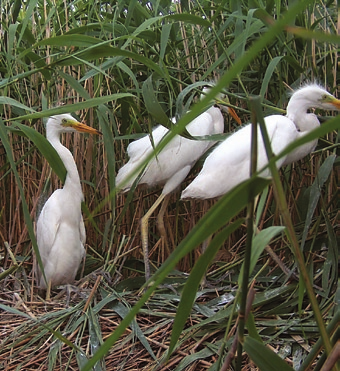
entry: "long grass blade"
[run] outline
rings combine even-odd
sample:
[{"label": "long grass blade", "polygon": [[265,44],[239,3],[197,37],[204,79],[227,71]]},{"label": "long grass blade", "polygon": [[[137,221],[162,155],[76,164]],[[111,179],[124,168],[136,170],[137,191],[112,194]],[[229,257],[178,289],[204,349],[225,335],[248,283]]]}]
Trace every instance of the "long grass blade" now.
[{"label": "long grass blade", "polygon": [[178,307],[171,336],[171,339],[168,351],[168,357],[172,353],[181,334],[188,317],[189,317],[191,309],[195,299],[197,290],[202,279],[209,265],[219,249],[228,236],[240,226],[243,221],[242,219],[233,223],[227,227],[215,237],[210,243],[206,250],[199,259],[193,268],[183,290],[182,297]]},{"label": "long grass blade", "polygon": [[271,371],[274,369],[279,369],[283,371],[292,371],[293,369],[277,355],[269,349],[262,343],[256,340],[251,337],[246,337],[244,343],[244,348],[247,353],[259,368],[262,371]]}]

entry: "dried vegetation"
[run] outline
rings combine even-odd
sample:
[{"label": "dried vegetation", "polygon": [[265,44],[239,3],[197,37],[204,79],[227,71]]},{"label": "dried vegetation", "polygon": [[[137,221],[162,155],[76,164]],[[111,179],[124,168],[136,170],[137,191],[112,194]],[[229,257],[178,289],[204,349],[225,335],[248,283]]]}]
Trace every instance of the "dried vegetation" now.
[{"label": "dried vegetation", "polygon": [[[287,93],[305,81],[317,80],[337,96],[338,37],[339,29],[336,2],[301,1],[293,7],[284,1],[262,3],[243,1],[173,3],[169,1],[159,2],[123,1],[111,4],[98,2],[2,1],[0,20],[0,110],[0,370],[90,370],[87,360],[92,358],[94,370],[307,370],[340,370],[334,361],[340,355],[336,343],[339,324],[338,255],[339,173],[337,120],[321,139],[315,152],[300,162],[284,168],[280,174],[290,216],[318,300],[319,312],[312,308],[299,273],[288,233],[279,228],[284,222],[271,185],[262,193],[254,219],[257,230],[270,232],[270,239],[260,233],[254,244],[259,250],[249,280],[255,295],[246,325],[242,356],[227,364],[237,329],[240,294],[241,267],[244,261],[247,235],[245,201],[234,194],[220,200],[179,202],[179,192],[172,195],[165,217],[169,249],[160,239],[155,220],[150,221],[149,236],[155,283],[144,293],[139,219],[156,199],[161,189],[138,189],[126,195],[115,195],[115,171],[127,161],[126,148],[129,141],[150,130],[153,125],[182,112],[197,95],[200,81],[227,82],[230,100],[244,123],[250,120],[249,95],[261,95],[263,115],[283,112],[289,98]],[[34,245],[34,220],[44,198],[61,185],[62,169],[51,170],[53,159],[48,163],[43,154],[44,138],[35,138],[19,124],[44,134],[43,117],[66,110],[104,131],[103,139],[75,135],[63,138],[63,143],[73,152],[83,184],[85,198],[84,213],[87,232],[87,258],[75,290],[68,295],[64,290],[56,290],[50,303],[39,297],[34,281],[33,258]],[[209,259],[206,288],[197,285],[202,275],[199,246],[206,234],[215,233]],[[319,318],[327,328],[326,342],[320,340]],[[281,265],[263,250],[268,244],[280,259]],[[249,186],[262,192],[266,186],[254,179]],[[185,184],[191,181],[202,164],[203,158],[192,171]],[[236,124],[226,118],[226,133],[235,130]],[[179,94],[186,87],[192,88],[186,96]],[[275,354],[285,361],[281,365]],[[192,110],[198,114],[197,104]]]}]

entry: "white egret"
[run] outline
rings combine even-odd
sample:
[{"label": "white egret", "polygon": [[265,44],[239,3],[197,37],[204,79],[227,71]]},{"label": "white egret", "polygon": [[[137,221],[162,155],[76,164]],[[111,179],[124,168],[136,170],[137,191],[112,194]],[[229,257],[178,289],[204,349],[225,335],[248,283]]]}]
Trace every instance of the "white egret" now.
[{"label": "white egret", "polygon": [[83,195],[79,176],[75,162],[71,153],[68,149],[61,144],[60,139],[60,133],[77,132],[82,132],[94,134],[101,134],[97,130],[77,121],[69,114],[64,114],[60,115],[52,116],[48,119],[46,126],[46,136],[48,140],[56,150],[64,164],[67,171],[65,183],[63,189],[56,189],[44,205],[38,218],[36,231],[38,247],[44,270],[46,281],[37,263],[38,286],[42,289],[47,289],[47,296],[49,299],[50,288],[57,285],[68,284],[74,281],[78,269],[81,261],[85,254],[84,246],[86,237],[84,224],[81,212],[81,203],[83,200]]},{"label": "white egret", "polygon": [[[206,199],[220,197],[239,184],[249,178],[251,154],[251,125],[247,125],[219,144],[213,152],[207,157],[199,174],[182,192],[181,199],[193,198]],[[286,116],[272,115],[265,118],[265,123],[271,143],[273,154],[279,154],[291,143],[320,125],[316,115],[306,111],[311,108],[318,108],[326,110],[340,110],[340,101],[321,87],[315,84],[308,84],[294,92],[289,101],[286,111]],[[316,139],[297,148],[287,155],[278,160],[276,164],[277,168],[301,159],[314,150],[317,144]],[[260,131],[258,131],[257,171],[261,169],[268,164],[268,160]],[[270,177],[270,170],[261,171],[260,177]]]},{"label": "white egret", "polygon": [[[164,201],[157,217],[157,226],[159,230],[163,241],[166,243],[166,236],[163,218],[171,194],[183,181],[199,158],[216,142],[214,141],[192,140],[176,135],[147,165],[137,184],[144,184],[148,186],[163,185],[162,193],[141,220],[141,235],[144,258],[146,279],[150,278],[150,270],[148,246],[148,220],[159,205]],[[157,126],[152,131],[152,138],[146,136],[129,144],[127,150],[130,160],[119,171],[116,178],[116,186],[124,192],[128,191],[136,180],[139,174],[136,171],[150,154],[154,152],[154,148],[158,145],[164,136],[168,133],[168,129],[162,126]],[[213,106],[189,123],[186,128],[190,135],[195,136],[206,136],[223,133],[224,127],[224,119],[220,109]],[[229,108],[227,110],[235,119],[240,125],[240,120],[233,109]],[[205,88],[202,93],[206,93],[209,88]],[[126,184],[126,179],[130,177],[129,181]]]}]

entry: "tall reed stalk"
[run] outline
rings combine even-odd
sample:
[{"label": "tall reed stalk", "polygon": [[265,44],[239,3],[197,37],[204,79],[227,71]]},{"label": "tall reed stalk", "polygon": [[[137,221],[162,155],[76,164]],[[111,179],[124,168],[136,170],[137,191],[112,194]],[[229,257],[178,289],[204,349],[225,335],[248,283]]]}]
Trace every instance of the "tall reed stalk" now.
[{"label": "tall reed stalk", "polygon": [[[142,287],[143,264],[139,220],[159,195],[160,189],[137,189],[127,194],[116,194],[115,173],[127,160],[126,148],[129,142],[151,131],[153,126],[159,123],[170,128],[170,134],[156,151],[160,151],[173,136],[185,133],[185,127],[217,93],[226,88],[231,104],[245,123],[252,119],[247,100],[252,96],[260,96],[262,115],[283,114],[291,91],[307,81],[317,81],[337,96],[338,36],[338,10],[333,2],[304,0],[296,3],[238,1],[158,2],[124,1],[113,3],[92,2],[34,1],[25,2],[4,0],[1,4],[0,25],[0,247],[2,290],[0,306],[5,313],[28,318],[10,304],[19,294],[30,303],[37,302],[32,264],[35,249],[34,224],[44,198],[62,185],[66,173],[57,155],[46,143],[44,123],[49,115],[70,112],[103,132],[103,140],[85,136],[65,137],[62,142],[72,151],[79,171],[85,198],[83,209],[87,233],[85,277],[90,281],[94,274],[102,275],[91,287],[93,291],[88,300],[77,305],[86,314],[77,318],[77,306],[60,313],[33,314],[30,334],[40,330],[47,337],[52,333],[60,347],[53,348],[46,363],[48,368],[54,369],[63,344],[73,350],[63,364],[77,364],[81,370],[104,369],[111,349],[113,353],[129,327],[150,358],[149,370],[173,361],[179,371],[204,359],[213,371],[224,363],[231,345],[237,320],[236,309],[240,295],[240,272],[244,272],[242,310],[244,315],[247,285],[255,285],[256,293],[252,312],[242,326],[240,341],[246,354],[239,352],[239,370],[251,360],[262,370],[281,364],[284,370],[298,367],[282,361],[265,345],[282,348],[281,343],[291,346],[291,358],[297,357],[296,344],[289,336],[298,334],[313,349],[304,366],[319,369],[334,349],[336,322],[329,321],[338,314],[337,289],[338,275],[337,216],[339,211],[337,158],[339,119],[330,119],[307,139],[320,137],[316,151],[301,161],[283,168],[260,199],[254,226],[262,232],[255,238],[249,227],[253,205],[247,206],[248,229],[245,225],[244,213],[248,200],[258,196],[269,184],[255,177],[219,200],[179,203],[179,192],[173,194],[165,216],[170,252],[158,247],[160,237],[154,219],[150,220],[149,240],[154,272],[149,287],[137,299],[124,296]],[[135,320],[154,300],[159,301],[153,312],[168,313],[174,322],[164,347],[156,354]],[[206,353],[191,357],[184,352],[180,361],[175,356],[189,339],[196,342],[198,335]],[[114,308],[123,319],[103,336],[102,311]],[[288,278],[263,251],[268,244],[293,273]],[[20,355],[21,345],[9,346],[11,338],[4,334],[2,357],[7,361],[6,351]],[[216,86],[202,102],[197,100],[203,81],[216,81]],[[172,300],[157,287],[167,279],[182,295],[173,293]],[[236,297],[231,302],[215,307],[211,295],[224,297],[226,290]],[[213,282],[216,291],[201,290],[199,283],[207,270],[207,280]],[[209,235],[215,235],[203,256],[195,249]],[[97,345],[88,352],[84,344],[87,332]],[[18,343],[28,340],[24,325],[18,328]],[[236,123],[226,118],[225,130],[227,134],[237,129]],[[193,179],[202,164],[203,158],[191,172],[183,187]],[[296,263],[302,273],[299,282],[294,281]],[[29,340],[29,344],[38,344],[41,338],[37,335]],[[175,116],[179,119],[176,126],[171,125],[169,118]],[[288,237],[282,233],[282,224],[289,230]],[[59,326],[66,329],[62,337],[58,335]],[[120,304],[110,307],[114,296]],[[313,342],[321,334],[323,344]],[[274,321],[277,331],[273,331],[269,321]],[[289,321],[294,324],[294,331],[286,326]],[[323,352],[322,347],[326,350],[318,362],[314,360]],[[82,334],[73,342],[74,333]],[[300,358],[307,357],[304,349]],[[195,317],[195,324],[187,320]],[[97,290],[101,297],[95,300]]]}]

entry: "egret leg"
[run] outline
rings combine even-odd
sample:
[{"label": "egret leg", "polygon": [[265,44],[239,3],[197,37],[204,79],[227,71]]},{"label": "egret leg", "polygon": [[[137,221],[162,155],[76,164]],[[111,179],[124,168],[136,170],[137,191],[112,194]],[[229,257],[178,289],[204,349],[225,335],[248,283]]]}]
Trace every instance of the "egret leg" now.
[{"label": "egret leg", "polygon": [[148,221],[150,217],[154,212],[157,207],[158,207],[165,197],[167,195],[162,193],[144,216],[142,217],[141,222],[141,232],[142,246],[144,258],[145,270],[145,274],[146,282],[150,277],[150,268],[148,244]]},{"label": "egret leg", "polygon": [[46,290],[46,294],[45,299],[46,301],[50,301],[51,297],[50,299],[51,291],[51,280],[49,280],[47,284]]},{"label": "egret leg", "polygon": [[164,215],[166,210],[169,203],[170,198],[170,194],[167,194],[164,198],[161,208],[157,216],[157,227],[160,233],[162,241],[162,245],[163,249],[165,247],[168,253],[170,253],[169,247],[167,241],[167,236],[164,224]]},{"label": "egret leg", "polygon": [[74,291],[72,286],[70,284],[66,284],[65,290],[66,292],[66,308],[70,307],[69,306],[72,291]]}]

